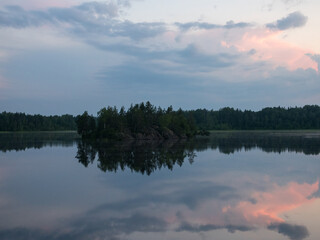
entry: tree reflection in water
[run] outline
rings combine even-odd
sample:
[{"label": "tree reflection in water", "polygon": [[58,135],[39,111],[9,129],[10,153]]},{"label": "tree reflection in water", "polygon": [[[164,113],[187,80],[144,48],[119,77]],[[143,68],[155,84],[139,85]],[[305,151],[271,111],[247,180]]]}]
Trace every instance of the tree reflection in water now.
[{"label": "tree reflection in water", "polygon": [[135,172],[149,175],[153,172],[162,168],[173,169],[174,165],[182,166],[186,158],[191,164],[196,156],[196,152],[200,152],[209,149],[214,150],[218,149],[222,154],[232,154],[237,151],[248,150],[258,148],[265,152],[275,152],[279,153],[287,151],[306,154],[317,155],[320,153],[320,137],[319,133],[267,132],[222,132],[212,134],[210,137],[196,138],[191,140],[169,141],[145,141],[117,142],[89,141],[83,140],[78,142],[78,149],[76,157],[86,168],[97,159],[99,168],[105,172],[107,171],[114,172],[128,168]]},{"label": "tree reflection in water", "polygon": [[92,164],[97,156],[98,167],[103,171],[115,172],[119,169],[124,170],[128,167],[131,171],[149,175],[156,170],[163,168],[173,169],[174,165],[182,166],[183,162],[187,159],[191,165],[196,155],[195,153],[194,142],[186,141],[155,141],[141,142],[137,141],[131,142],[126,142],[122,143],[118,142],[109,143],[93,141],[80,141],[78,144],[78,149],[76,157],[79,161],[81,163],[86,167],[90,164]]}]

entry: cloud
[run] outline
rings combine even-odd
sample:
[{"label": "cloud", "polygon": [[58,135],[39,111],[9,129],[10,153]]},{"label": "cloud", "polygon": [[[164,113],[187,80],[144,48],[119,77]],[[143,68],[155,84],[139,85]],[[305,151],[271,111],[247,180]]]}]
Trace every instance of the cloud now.
[{"label": "cloud", "polygon": [[13,239],[18,240],[32,240],[30,239],[47,240],[63,239],[74,240],[97,239],[115,240],[120,239],[120,235],[126,234],[128,235],[137,232],[153,233],[158,232],[164,232],[167,228],[167,223],[161,219],[140,214],[134,214],[127,217],[119,218],[103,218],[94,219],[80,218],[71,220],[71,222],[67,222],[67,229],[61,230],[57,229],[53,230],[31,229],[25,228],[17,228],[0,230],[0,239],[5,240]]},{"label": "cloud", "polygon": [[27,240],[36,239],[41,240],[50,239],[44,231],[38,230],[33,230],[22,228],[13,228],[15,229],[10,229],[0,230],[0,238],[4,240],[16,239],[17,240]]},{"label": "cloud", "polygon": [[[236,22],[230,21],[225,24],[217,24],[206,22],[167,23],[163,22],[134,22],[126,20],[123,13],[129,6],[128,2],[110,1],[106,2],[88,2],[73,6],[61,7],[51,7],[38,10],[27,10],[17,6],[8,6],[0,9],[0,25],[5,46],[19,53],[0,67],[4,69],[2,75],[6,79],[12,79],[11,93],[1,93],[9,96],[10,104],[2,102],[3,107],[18,105],[12,99],[18,97],[27,103],[31,95],[33,100],[43,98],[46,91],[54,86],[59,86],[52,78],[60,79],[64,83],[71,83],[80,89],[85,77],[79,78],[79,72],[90,67],[84,67],[74,72],[66,63],[64,68],[54,68],[54,74],[45,77],[44,68],[34,68],[25,56],[41,49],[37,60],[42,67],[53,66],[62,61],[45,56],[45,47],[56,53],[58,47],[66,49],[62,54],[71,55],[70,45],[79,44],[104,56],[103,60],[91,58],[90,63],[95,66],[87,78],[88,85],[101,91],[91,98],[94,106],[94,102],[126,105],[130,102],[150,100],[159,105],[170,105],[174,103],[182,107],[222,107],[226,105],[256,109],[272,104],[296,104],[293,87],[299,80],[311,82],[296,69],[304,68],[306,74],[314,79],[314,75],[308,68],[318,69],[316,61],[306,54],[310,50],[290,44],[280,36],[281,31],[273,31],[268,28],[254,25],[246,22]],[[294,12],[286,18],[272,24],[275,29],[298,25],[293,23],[298,18]],[[57,91],[50,91],[50,96],[65,100],[77,97],[75,93],[57,97]],[[28,65],[30,69],[23,67],[28,74],[17,73],[16,69],[18,61],[26,61],[21,66]],[[85,60],[86,56],[79,54],[77,58],[69,61],[75,66],[80,62],[89,62]],[[28,81],[28,86],[36,86],[27,97],[24,87]],[[32,34],[36,32],[44,38],[40,45],[38,36]],[[306,101],[305,92],[297,94]],[[112,64],[107,59],[120,59]],[[309,91],[319,88],[312,82],[313,86]],[[128,90],[130,85],[136,92]],[[21,47],[30,51],[20,51]],[[292,76],[294,80],[290,80],[287,76]],[[276,93],[278,98],[271,98]],[[229,83],[240,83],[235,86]],[[276,85],[278,91],[273,90]],[[193,96],[193,102],[189,96]],[[303,89],[308,87],[304,84]],[[57,75],[61,77],[51,77]]]},{"label": "cloud", "polygon": [[232,21],[228,21],[225,25],[220,25],[203,22],[197,22],[179,23],[175,23],[175,25],[179,27],[180,30],[186,31],[192,29],[206,29],[206,30],[222,28],[227,29],[240,28],[244,28],[252,26],[252,24],[244,22],[242,22],[236,23]]},{"label": "cloud", "polygon": [[227,232],[233,233],[237,231],[245,232],[247,231],[251,231],[255,229],[254,227],[245,226],[227,225],[223,226],[211,224],[195,225],[191,224],[187,222],[183,222],[176,230],[178,232],[185,231],[197,233],[202,232],[217,230],[222,229],[226,229],[229,231]]},{"label": "cloud", "polygon": [[[115,103],[126,105],[129,102],[137,102],[149,100],[158,104],[169,105],[173,103],[175,106],[189,109],[201,107],[214,108],[220,108],[224,106],[230,106],[243,109],[259,109],[263,106],[301,106],[301,100],[305,104],[313,104],[314,102],[305,98],[305,96],[317,97],[320,90],[319,85],[319,77],[316,71],[312,69],[299,69],[291,71],[284,67],[273,69],[267,64],[246,62],[248,59],[240,55],[235,58],[230,57],[229,61],[231,61],[228,66],[211,65],[207,62],[201,67],[201,63],[197,63],[197,58],[188,57],[182,58],[183,54],[172,51],[170,56],[159,52],[154,53],[141,51],[140,55],[136,54],[136,59],[128,61],[121,65],[104,69],[98,75],[104,90],[110,89],[110,95]],[[113,94],[113,89],[115,89],[127,98],[126,100]],[[140,51],[128,48],[128,52],[133,51]],[[126,47],[122,50],[126,51]]]},{"label": "cloud", "polygon": [[298,5],[305,1],[306,0],[282,0],[283,3],[289,7],[297,6]]},{"label": "cloud", "polygon": [[285,221],[279,217],[280,214],[296,208],[306,203],[314,202],[315,198],[310,198],[314,193],[318,191],[319,187],[319,183],[318,181],[310,185],[309,183],[300,184],[292,182],[285,186],[274,185],[270,191],[266,192],[254,192],[251,196],[251,198],[257,200],[253,203],[250,201],[243,201],[238,203],[237,206],[230,206],[225,209],[225,213],[229,212],[234,214],[237,213],[244,216],[247,222],[250,223],[263,224],[282,223]]},{"label": "cloud", "polygon": [[91,26],[96,25],[99,21],[104,19],[109,20],[117,16],[118,16],[119,8],[114,4],[112,2],[108,4],[107,3],[89,2],[78,6],[67,8],[50,8],[46,11],[27,11],[22,8],[18,6],[6,6],[4,10],[0,11],[0,26],[7,27],[18,28],[22,28],[31,27],[48,24],[68,23],[79,24],[83,26]]},{"label": "cloud", "polygon": [[87,216],[91,216],[104,211],[120,211],[136,209],[143,207],[149,206],[151,204],[156,204],[164,206],[176,205],[180,205],[182,204],[186,206],[190,209],[195,210],[207,201],[212,200],[222,201],[226,201],[239,198],[239,196],[234,188],[227,186],[221,185],[217,185],[213,183],[209,182],[199,182],[195,183],[190,183],[183,188],[179,187],[177,190],[173,190],[166,194],[163,193],[159,194],[144,194],[140,196],[126,200],[99,206],[89,212]]},{"label": "cloud", "polygon": [[189,45],[188,47],[181,51],[177,52],[177,56],[178,56],[180,61],[177,62],[183,63],[192,67],[199,69],[207,67],[208,71],[212,71],[212,69],[217,68],[223,68],[228,67],[234,64],[233,61],[238,56],[225,53],[211,54],[209,54],[201,53],[198,48],[194,45]]},{"label": "cloud", "polygon": [[18,6],[7,6],[6,5],[5,10],[0,11],[0,26],[7,27],[19,28],[23,28],[31,26],[39,26],[40,24],[40,20],[36,15],[32,14],[30,14],[27,12],[22,8]]},{"label": "cloud", "polygon": [[18,6],[6,6],[0,13],[0,26],[5,27],[17,28],[38,27],[44,25],[61,26],[69,32],[78,36],[84,38],[89,34],[97,34],[101,36],[120,37],[128,37],[134,40],[139,40],[144,38],[153,37],[164,32],[165,30],[165,24],[161,23],[133,23],[129,21],[121,21],[117,18],[121,15],[123,9],[130,5],[127,1],[110,2],[87,2],[80,5],[67,8],[48,8],[47,10],[27,11]]},{"label": "cloud", "polygon": [[311,58],[309,59],[311,59],[315,62],[317,63],[318,69],[318,73],[320,70],[320,54],[312,54],[308,53],[305,55]]},{"label": "cloud", "polygon": [[288,237],[292,240],[302,240],[308,237],[309,236],[309,232],[307,228],[305,226],[288,224],[289,223],[281,223],[279,224],[272,224],[268,226],[268,229],[273,230]]},{"label": "cloud", "polygon": [[[202,51],[196,45],[192,44],[188,45],[184,48],[180,49],[174,49],[170,50],[168,49],[160,50],[162,49],[155,50],[123,44],[105,44],[93,41],[90,41],[90,44],[102,50],[124,54],[132,57],[135,60],[127,61],[124,65],[113,68],[109,68],[104,72],[99,73],[99,77],[105,77],[105,79],[126,79],[130,81],[133,79],[145,79],[145,82],[156,83],[159,79],[155,74],[162,72],[161,73],[164,82],[166,78],[170,78],[168,74],[173,73],[187,79],[186,75],[192,73],[192,74],[199,73],[207,73],[219,69],[224,69],[235,65],[237,60],[242,56],[238,54],[224,53],[209,54]],[[123,67],[128,71],[122,71]],[[154,79],[151,75],[154,73]],[[163,85],[163,82],[157,82]],[[146,73],[145,77],[141,76]]]},{"label": "cloud", "polygon": [[297,11],[290,14],[286,17],[278,20],[274,23],[270,23],[266,25],[267,27],[271,29],[284,30],[301,27],[305,26],[308,20],[308,17]]},{"label": "cloud", "polygon": [[[241,53],[245,52],[249,53],[250,59],[254,60],[250,64],[258,63],[259,62],[268,64],[268,68],[266,72],[272,71],[276,68],[281,66],[293,71],[299,68],[307,69],[310,68],[317,70],[316,63],[306,56],[307,49],[289,43],[282,39],[279,31],[272,31],[268,29],[264,28],[257,28],[253,29],[248,29],[244,32],[225,41],[224,44],[230,48],[233,46],[235,48]],[[260,72],[265,72],[261,69],[260,67]],[[243,62],[243,59],[240,61]]]},{"label": "cloud", "polygon": [[69,1],[61,0],[50,1],[36,0],[27,0],[29,1],[23,0],[1,0],[1,4],[0,5],[4,6],[9,5],[18,5],[26,9],[34,9],[32,10],[39,9],[44,9],[50,7],[69,7],[76,4],[79,4],[79,1],[82,2],[86,0],[67,0]]}]

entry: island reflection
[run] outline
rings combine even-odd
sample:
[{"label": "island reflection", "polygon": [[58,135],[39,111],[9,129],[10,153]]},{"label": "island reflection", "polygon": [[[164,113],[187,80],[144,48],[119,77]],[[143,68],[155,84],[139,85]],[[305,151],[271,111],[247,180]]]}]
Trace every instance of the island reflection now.
[{"label": "island reflection", "polygon": [[213,134],[209,137],[197,138],[189,140],[163,141],[146,141],[114,142],[92,141],[85,140],[78,141],[77,146],[78,150],[76,156],[80,163],[87,167],[97,159],[98,168],[105,172],[116,172],[127,168],[134,172],[150,175],[153,172],[162,168],[173,169],[174,165],[182,166],[186,159],[191,165],[196,157],[196,152],[206,151],[207,149],[216,150],[224,154],[232,154],[242,150],[246,151],[258,148],[265,152],[273,152],[280,153],[285,151],[315,155],[320,154],[320,135],[313,133],[284,133],[274,132],[263,133],[243,132],[223,132]]},{"label": "island reflection", "polygon": [[[214,132],[208,137],[199,137],[177,142],[177,141],[147,142],[143,141],[129,142],[117,142],[106,144],[96,144],[99,142],[81,140],[78,134],[74,132],[45,132],[7,133],[0,133],[0,151],[4,152],[9,151],[23,151],[27,149],[40,149],[44,147],[53,147],[58,146],[67,147],[71,147],[78,142],[78,150],[83,150],[90,160],[90,154],[87,150],[91,148],[97,153],[99,149],[112,146],[111,148],[128,149],[133,146],[138,147],[143,145],[147,148],[151,147],[151,149],[164,148],[168,147],[173,149],[176,145],[189,151],[194,151],[219,150],[220,153],[229,154],[244,150],[251,150],[257,148],[265,152],[275,152],[280,153],[285,151],[315,155],[320,155],[320,131],[309,132],[299,131],[294,132],[278,131],[272,132],[268,131],[254,132],[238,131],[240,132]],[[79,155],[80,158],[86,158],[83,156]],[[115,156],[116,149],[113,149]]]},{"label": "island reflection", "polygon": [[[117,170],[124,170],[128,167],[131,171],[149,175],[153,172],[162,168],[173,169],[174,165],[182,166],[186,158],[191,165],[196,156],[195,151],[195,142],[191,141],[166,141],[158,142],[160,141],[141,142],[137,141],[121,143],[117,142],[112,143],[80,141],[78,144],[78,149],[76,157],[85,167],[93,163],[97,155],[98,168],[105,172],[117,172]],[[199,141],[199,143],[204,141]]]}]

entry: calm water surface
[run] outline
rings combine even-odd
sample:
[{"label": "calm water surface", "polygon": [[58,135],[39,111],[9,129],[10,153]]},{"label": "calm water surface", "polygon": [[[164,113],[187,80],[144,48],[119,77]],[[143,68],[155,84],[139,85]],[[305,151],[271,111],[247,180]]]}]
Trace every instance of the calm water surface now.
[{"label": "calm water surface", "polygon": [[226,240],[258,240],[283,239],[300,240],[305,239],[316,240],[320,239],[320,195],[319,186],[320,164],[320,132],[258,132],[252,133],[234,132],[232,133],[216,133],[207,138],[202,138],[190,141],[171,142],[133,143],[104,143],[84,142],[78,139],[72,133],[14,134],[0,134],[0,239],[36,239],[57,240],[61,239],[154,240],[160,239],[173,240],[215,239]]}]

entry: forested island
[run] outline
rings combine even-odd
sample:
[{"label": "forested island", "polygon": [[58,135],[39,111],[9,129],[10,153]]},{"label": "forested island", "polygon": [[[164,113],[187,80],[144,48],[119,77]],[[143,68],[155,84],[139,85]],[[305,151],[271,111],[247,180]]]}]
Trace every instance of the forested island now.
[{"label": "forested island", "polygon": [[125,139],[148,140],[176,139],[192,137],[198,132],[194,121],[190,113],[185,112],[180,109],[175,112],[171,106],[166,109],[158,108],[154,106],[149,102],[132,105],[131,105],[127,112],[123,106],[119,111],[116,107],[109,107],[101,109],[98,113],[97,117],[90,115],[86,112],[76,117],[77,129],[78,133],[84,138],[105,139],[114,139],[121,140]]},{"label": "forested island", "polygon": [[183,138],[192,136],[198,133],[206,133],[207,130],[313,130],[320,129],[320,107],[317,105],[307,105],[303,107],[293,107],[289,108],[277,107],[268,107],[256,112],[251,110],[241,110],[227,107],[219,110],[209,110],[205,109],[189,110],[174,110],[171,106],[166,109],[154,106],[149,102],[129,106],[127,110],[123,107],[118,110],[116,107],[107,107],[100,110],[96,116],[89,115],[87,111],[77,116],[68,115],[56,116],[31,115],[23,113],[14,113],[4,112],[0,113],[0,131],[61,131],[70,130],[77,131],[85,138],[101,138],[122,139],[126,138],[139,139],[156,139]]}]

